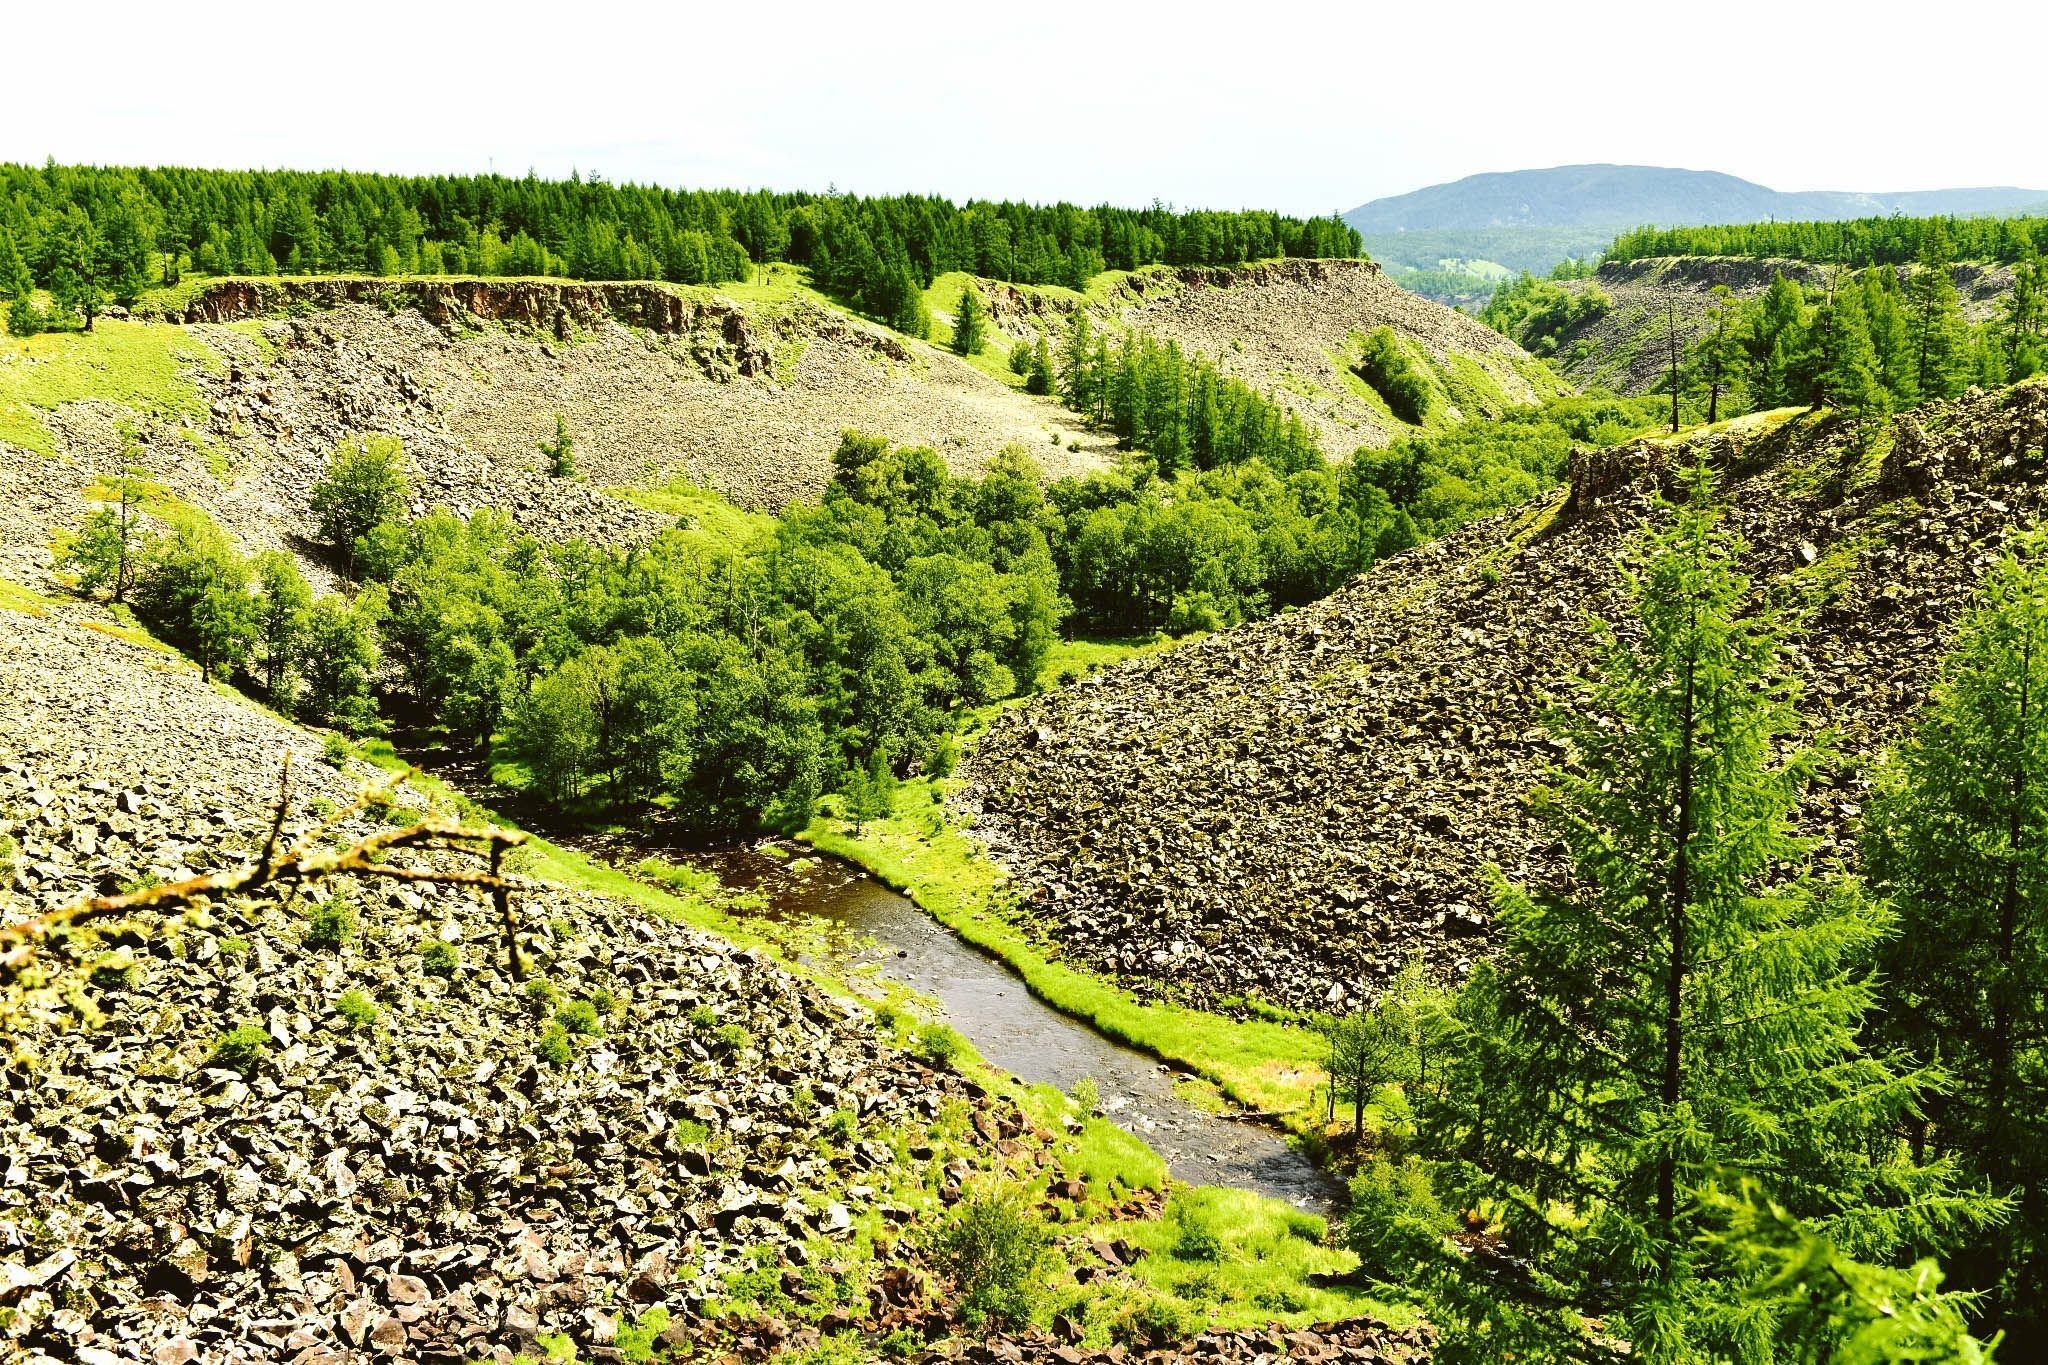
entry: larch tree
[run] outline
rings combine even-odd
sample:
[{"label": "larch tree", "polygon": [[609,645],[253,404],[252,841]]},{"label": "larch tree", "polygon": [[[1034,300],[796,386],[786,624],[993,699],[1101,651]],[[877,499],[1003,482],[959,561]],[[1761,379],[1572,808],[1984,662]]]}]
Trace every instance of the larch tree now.
[{"label": "larch tree", "polygon": [[1563,1359],[1586,1347],[1585,1316],[1599,1315],[1639,1361],[1770,1360],[1783,1323],[1748,1263],[1713,1242],[1715,1194],[1748,1177],[1851,1255],[1893,1256],[1900,1242],[1994,1208],[1958,1208],[1947,1192],[1947,1166],[1914,1167],[1896,1133],[1928,1079],[1865,1052],[1859,1036],[1875,993],[1866,965],[1892,921],[1849,880],[1810,869],[1812,842],[1794,835],[1791,815],[1820,765],[1819,751],[1796,744],[1798,685],[1788,663],[1785,619],[1757,607],[1736,565],[1743,546],[1716,522],[1702,468],[1691,501],[1641,537],[1627,564],[1628,620],[1594,624],[1595,675],[1549,723],[1570,757],[1533,804],[1566,853],[1571,874],[1549,887],[1496,886],[1497,955],[1476,970],[1459,1004],[1459,1045],[1434,1129],[1454,1193],[1489,1217],[1519,1268],[1507,1274],[1490,1257],[1455,1257],[1436,1314],[1455,1345],[1492,1358]]},{"label": "larch tree", "polygon": [[970,285],[963,288],[956,308],[951,347],[958,355],[969,356],[980,353],[985,345],[985,309],[978,292]]},{"label": "larch tree", "polygon": [[1980,1238],[1953,1264],[1969,1286],[1986,1290],[2033,1353],[2048,1345],[2048,1000],[2042,989],[2048,978],[2048,532],[2018,536],[1990,572],[1961,628],[1927,712],[1887,769],[1865,838],[1871,877],[1896,908],[1904,929],[1887,950],[1888,1022],[1893,1037],[1922,1056],[1939,1058],[1955,1082],[1949,1093],[1932,1098],[1917,1142],[1927,1157],[1950,1155],[1998,1189],[2019,1192],[2019,1215],[2001,1236]]}]

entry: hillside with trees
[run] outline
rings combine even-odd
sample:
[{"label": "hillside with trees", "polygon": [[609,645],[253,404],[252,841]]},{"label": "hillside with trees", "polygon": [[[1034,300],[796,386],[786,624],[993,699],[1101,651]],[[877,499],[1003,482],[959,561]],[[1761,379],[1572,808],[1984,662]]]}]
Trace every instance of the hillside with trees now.
[{"label": "hillside with trees", "polygon": [[1102,271],[1168,265],[1232,264],[1273,257],[1356,256],[1358,234],[1335,219],[1299,219],[1273,213],[982,202],[957,205],[940,197],[675,190],[609,183],[596,173],[559,182],[491,176],[408,178],[356,173],[0,165],[0,289],[17,296],[24,280],[50,292],[58,321],[89,322],[110,303],[126,305],[185,276],[311,274],[535,276],[705,284],[747,280],[756,265],[782,261],[805,266],[822,289],[895,327],[922,337],[921,292],[939,275],[960,270],[1002,280],[1081,287]]}]

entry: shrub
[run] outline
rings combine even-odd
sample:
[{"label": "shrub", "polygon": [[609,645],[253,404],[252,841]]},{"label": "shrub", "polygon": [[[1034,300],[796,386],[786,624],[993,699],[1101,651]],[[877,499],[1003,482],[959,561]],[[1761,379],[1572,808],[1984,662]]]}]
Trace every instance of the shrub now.
[{"label": "shrub", "polygon": [[132,954],[125,949],[118,949],[95,962],[90,971],[90,980],[94,987],[107,992],[126,992],[136,984],[138,970]]},{"label": "shrub", "polygon": [[618,1011],[619,999],[610,989],[603,986],[598,986],[589,991],[587,998],[599,1016],[606,1018],[613,1017]]},{"label": "shrub", "polygon": [[344,768],[352,753],[351,745],[342,735],[329,733],[323,743],[323,760],[338,770]]},{"label": "shrub", "polygon": [[524,985],[523,990],[524,995],[537,1012],[545,1014],[550,1006],[556,1003],[558,996],[552,985],[544,979],[536,977],[528,980]]},{"label": "shrub", "polygon": [[367,1028],[375,1022],[379,1013],[378,1005],[360,990],[351,988],[334,1001],[334,1010],[354,1028]]},{"label": "shrub", "polygon": [[580,1036],[593,1037],[602,1034],[602,1023],[597,1008],[590,1000],[580,999],[563,1005],[555,1011],[554,1022],[568,1033]]},{"label": "shrub", "polygon": [[1169,1214],[1176,1226],[1176,1236],[1170,1252],[1175,1259],[1184,1261],[1213,1262],[1220,1260],[1223,1252],[1222,1239],[1206,1215],[1182,1197],[1173,1199]]},{"label": "shrub", "polygon": [[344,897],[337,895],[312,909],[308,917],[304,940],[307,946],[318,949],[338,947],[354,935],[356,927],[356,918],[352,904]]},{"label": "shrub", "polygon": [[698,1005],[689,1010],[688,1019],[692,1026],[699,1031],[707,1031],[716,1028],[721,1020],[717,1009],[707,1005]]},{"label": "shrub", "polygon": [[941,1225],[933,1249],[935,1264],[951,1277],[959,1293],[961,1314],[967,1322],[1017,1326],[1029,1320],[1037,1288],[1034,1278],[1050,1244],[1050,1230],[1032,1209],[1027,1192],[1019,1185],[991,1183],[970,1189]]},{"label": "shrub", "polygon": [[755,1044],[752,1034],[741,1025],[735,1023],[724,1025],[717,1029],[714,1036],[717,1041],[733,1053],[745,1052]]},{"label": "shrub", "polygon": [[536,1045],[536,1052],[541,1058],[557,1068],[566,1067],[573,1060],[574,1054],[567,1032],[560,1023],[550,1023],[542,1033]]},{"label": "shrub", "polygon": [[272,1041],[267,1028],[254,1024],[243,1024],[220,1036],[215,1042],[209,1064],[239,1071],[246,1076],[252,1075]]},{"label": "shrub", "polygon": [[950,1067],[965,1050],[967,1045],[963,1036],[950,1026],[939,1023],[927,1023],[918,1028],[914,1037],[914,1054],[932,1067]]},{"label": "shrub", "polygon": [[455,945],[439,938],[432,938],[422,944],[419,951],[423,969],[430,974],[446,978],[453,976],[460,964],[460,954]]},{"label": "shrub", "polygon": [[826,1135],[832,1140],[841,1144],[850,1143],[858,1135],[859,1127],[857,1114],[850,1108],[842,1107],[833,1111],[827,1119],[825,1127]]},{"label": "shrub", "polygon": [[615,1347],[621,1359],[634,1365],[653,1361],[662,1334],[669,1326],[670,1316],[666,1307],[656,1305],[649,1308],[630,1324],[621,1321],[617,1329]]},{"label": "shrub", "polygon": [[682,1147],[700,1147],[706,1144],[710,1135],[710,1129],[699,1120],[685,1118],[676,1121],[673,1130],[675,1144]]},{"label": "shrub", "polygon": [[248,953],[250,945],[246,938],[238,936],[221,937],[217,942],[218,951],[225,957],[241,957]]},{"label": "shrub", "polygon": [[1076,1082],[1071,1093],[1071,1099],[1084,1119],[1095,1115],[1100,1109],[1100,1092],[1099,1087],[1092,1077],[1085,1076]]},{"label": "shrub", "polygon": [[1119,1311],[1110,1325],[1110,1334],[1113,1340],[1135,1349],[1160,1349],[1193,1336],[1205,1325],[1203,1315],[1197,1310],[1166,1296],[1154,1293],[1145,1293],[1135,1298]]},{"label": "shrub", "polygon": [[1453,1223],[1437,1198],[1424,1163],[1414,1160],[1393,1160],[1378,1155],[1362,1167],[1349,1184],[1350,1205],[1344,1228],[1344,1242],[1359,1258],[1361,1274],[1393,1283],[1412,1276],[1418,1265],[1433,1257]]}]

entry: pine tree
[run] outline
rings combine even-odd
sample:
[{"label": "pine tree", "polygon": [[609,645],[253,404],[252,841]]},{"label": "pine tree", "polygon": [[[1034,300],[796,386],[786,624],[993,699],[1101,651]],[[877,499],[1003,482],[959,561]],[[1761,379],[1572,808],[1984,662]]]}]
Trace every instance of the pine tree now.
[{"label": "pine tree", "polygon": [[2019,1217],[2004,1236],[1980,1238],[1957,1264],[1965,1284],[1993,1292],[2027,1338],[2027,1356],[2048,1345],[2048,1003],[2041,986],[2048,978],[2048,533],[2033,531],[2016,538],[1989,574],[1960,630],[1926,714],[1887,769],[1866,839],[1873,882],[1890,897],[1903,927],[1885,955],[1893,1002],[1886,1016],[1897,1039],[1924,1057],[1939,1057],[1955,1081],[1951,1093],[1931,1099],[1920,1141],[1929,1154],[1953,1154],[1999,1189],[2022,1191]]},{"label": "pine tree", "polygon": [[543,440],[537,443],[538,451],[548,458],[552,476],[558,478],[572,478],[575,472],[575,452],[573,436],[563,415],[558,412],[555,416],[555,435],[553,441]]},{"label": "pine tree", "polygon": [[1749,585],[1735,568],[1742,544],[1715,523],[1704,469],[1694,473],[1694,500],[1638,542],[1626,577],[1634,617],[1623,627],[1596,624],[1596,676],[1550,724],[1572,757],[1535,806],[1567,851],[1573,873],[1561,886],[1496,888],[1498,955],[1477,969],[1459,1005],[1460,1049],[1436,1125],[1458,1196],[1496,1216],[1508,1250],[1529,1268],[1511,1282],[1483,1273],[1485,1258],[1458,1258],[1435,1316],[1455,1334],[1483,1334],[1491,1354],[1561,1359],[1580,1338],[1580,1313],[1602,1314],[1636,1360],[1769,1359],[1774,1319],[1741,1268],[1703,1242],[1708,1197],[1733,1171],[1756,1175],[1795,1216],[1819,1221],[1851,1253],[1882,1255],[1953,1209],[1914,1201],[1943,1194],[1944,1168],[1915,1169],[1896,1151],[1895,1128],[1924,1076],[1902,1075],[1862,1050],[1857,1037],[1874,992],[1861,966],[1890,927],[1888,915],[1846,879],[1821,879],[1806,868],[1813,844],[1792,834],[1791,814],[1820,763],[1815,750],[1790,748],[1799,689],[1786,661],[1787,628],[1769,613],[1749,611]]},{"label": "pine tree", "polygon": [[984,325],[985,310],[978,292],[971,285],[963,287],[956,310],[951,349],[964,357],[980,353],[985,346]]},{"label": "pine tree", "polygon": [[1826,404],[1862,417],[1883,411],[1885,394],[1878,376],[1879,361],[1869,331],[1860,291],[1854,284],[1836,289],[1815,325],[1824,335],[1823,362],[1818,381],[1819,397]]}]

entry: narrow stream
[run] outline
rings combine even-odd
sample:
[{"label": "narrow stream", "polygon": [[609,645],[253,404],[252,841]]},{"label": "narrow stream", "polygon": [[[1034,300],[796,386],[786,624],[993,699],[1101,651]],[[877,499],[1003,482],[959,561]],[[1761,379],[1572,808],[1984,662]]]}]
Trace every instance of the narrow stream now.
[{"label": "narrow stream", "polygon": [[1333,1209],[1341,1187],[1268,1128],[1206,1111],[1174,1091],[1189,1076],[1108,1038],[1038,1000],[1008,966],[966,944],[907,899],[855,867],[795,845],[735,848],[706,853],[652,847],[627,835],[573,840],[580,849],[619,867],[649,854],[714,870],[728,887],[757,892],[767,900],[762,916],[787,922],[810,919],[826,926],[822,964],[840,972],[872,961],[883,974],[939,1001],[947,1018],[988,1061],[1031,1083],[1049,1083],[1068,1092],[1085,1077],[1096,1082],[1105,1115],[1146,1141],[1166,1161],[1173,1177],[1186,1182],[1249,1188],[1322,1214]]}]

